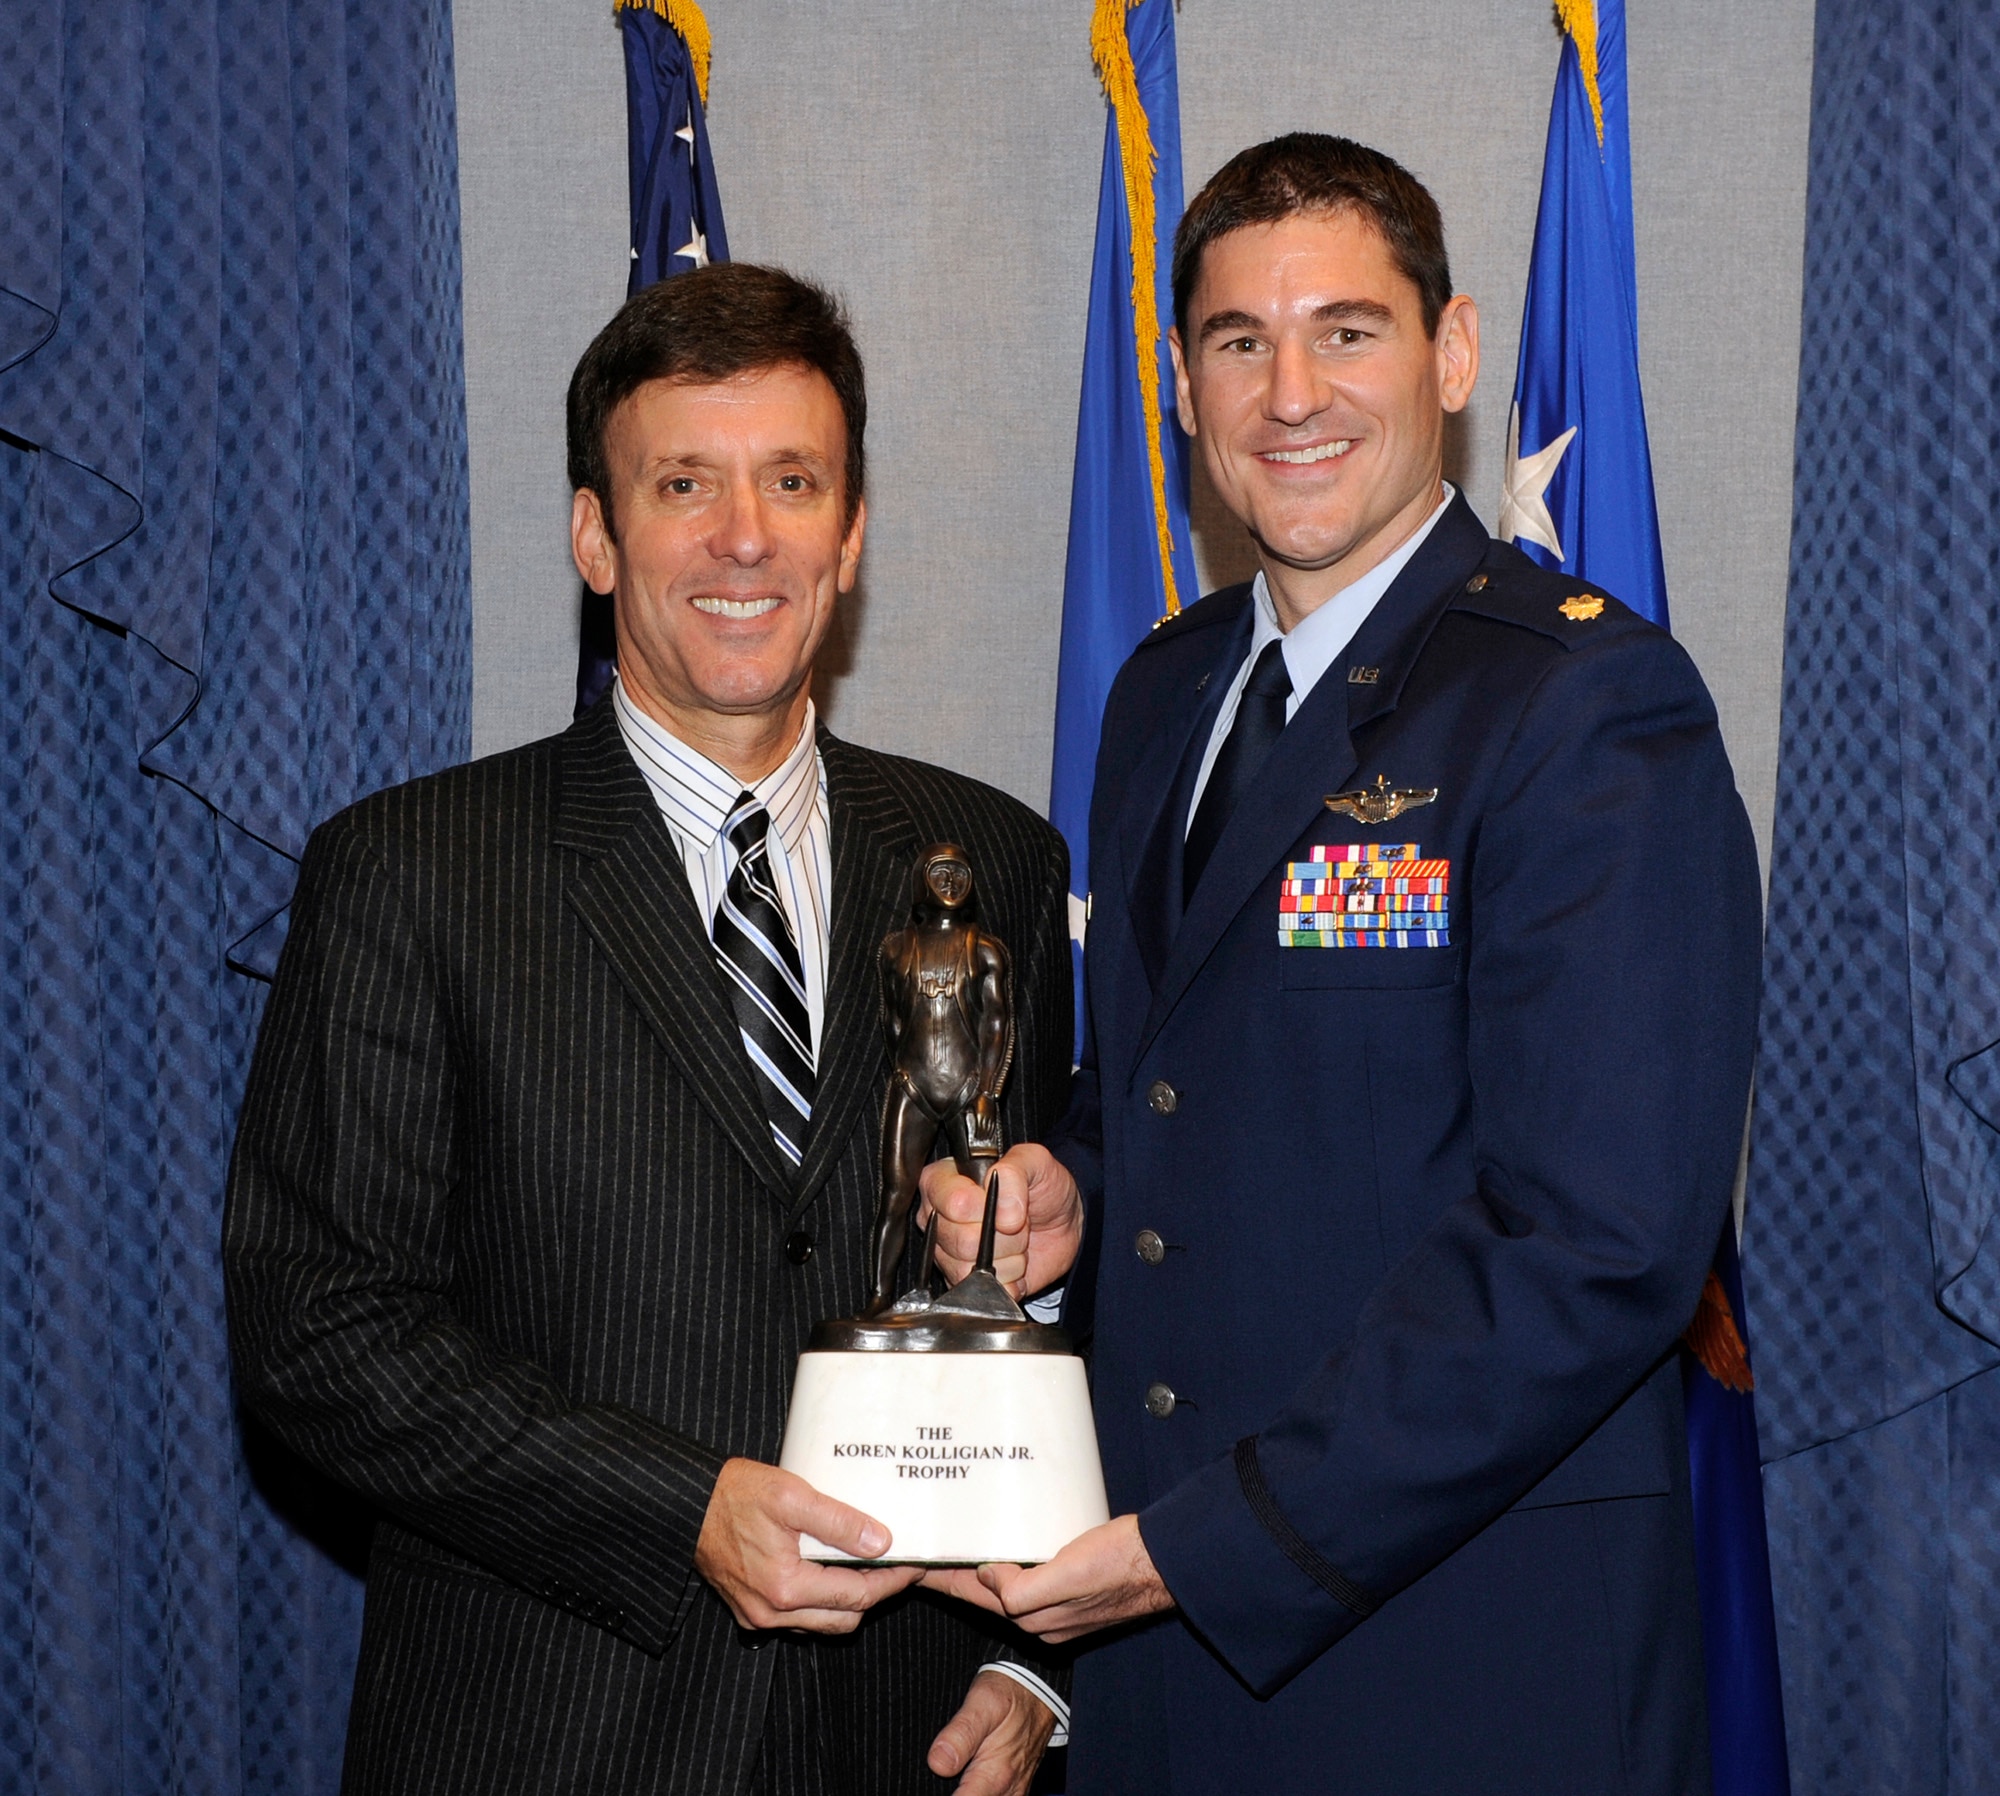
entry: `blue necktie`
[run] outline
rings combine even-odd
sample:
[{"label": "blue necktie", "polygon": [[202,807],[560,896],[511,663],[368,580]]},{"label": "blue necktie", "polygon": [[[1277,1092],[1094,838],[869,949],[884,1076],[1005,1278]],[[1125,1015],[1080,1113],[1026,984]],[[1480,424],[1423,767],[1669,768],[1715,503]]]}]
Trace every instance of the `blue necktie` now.
[{"label": "blue necktie", "polygon": [[1240,699],[1233,725],[1215,760],[1186,837],[1183,853],[1183,904],[1190,902],[1215,846],[1242,798],[1247,794],[1286,724],[1286,707],[1292,688],[1280,638],[1267,644],[1254,665]]}]

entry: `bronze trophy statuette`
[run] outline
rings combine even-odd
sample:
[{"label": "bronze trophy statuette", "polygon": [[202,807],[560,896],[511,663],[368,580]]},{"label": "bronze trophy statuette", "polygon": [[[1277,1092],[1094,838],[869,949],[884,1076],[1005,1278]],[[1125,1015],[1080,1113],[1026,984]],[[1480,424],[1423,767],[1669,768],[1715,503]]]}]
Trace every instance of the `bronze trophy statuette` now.
[{"label": "bronze trophy statuette", "polygon": [[[1038,1563],[1109,1517],[1084,1371],[1062,1330],[1030,1320],[993,1272],[998,1183],[991,1170],[1005,1149],[999,1104],[1015,1051],[1011,967],[1005,944],[978,925],[975,871],[961,848],[940,843],[922,851],[914,864],[910,921],[884,939],[879,956],[890,1071],[881,1131],[881,1188],[875,1224],[873,1290],[861,1316],[819,1322],[799,1363],[780,1462],[822,1491],[883,1521],[893,1535],[885,1563]],[[986,1185],[987,1201],[978,1262],[958,1284],[934,1293],[933,1226],[925,1233],[916,1284],[892,1299],[921,1171],[942,1138],[962,1173]],[[801,1548],[808,1559],[846,1558],[807,1536]]]}]

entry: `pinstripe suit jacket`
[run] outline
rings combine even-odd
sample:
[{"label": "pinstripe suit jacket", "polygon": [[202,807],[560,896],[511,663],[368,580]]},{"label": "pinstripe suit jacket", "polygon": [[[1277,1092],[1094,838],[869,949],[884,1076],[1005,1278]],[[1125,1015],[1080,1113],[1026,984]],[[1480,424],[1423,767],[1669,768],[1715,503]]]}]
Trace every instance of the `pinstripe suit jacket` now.
[{"label": "pinstripe suit jacket", "polygon": [[[1063,1107],[1071,1026],[1065,851],[1057,834],[1022,805],[973,780],[820,736],[829,789],[833,911],[816,1110],[802,1168],[778,1158],[679,855],[604,702],[558,737],[373,796],[317,830],[305,856],[289,938],[257,1047],[232,1167],[225,1225],[233,1349],[245,1399],[291,1447],[380,1506],[345,1776],[349,1791],[735,1792],[750,1774],[773,1691],[815,1686],[830,1722],[800,1748],[821,1788],[877,1792],[937,1788],[921,1757],[993,1644],[967,1612],[916,1595],[875,1613],[849,1641],[757,1646],[692,1567],[714,1476],[729,1455],[776,1459],[795,1356],[818,1317],[854,1312],[864,1295],[885,1074],[874,961],[882,935],[904,918],[912,856],[926,841],[958,840],[977,868],[983,920],[1014,947],[1021,1048],[1005,1102],[1012,1139],[1044,1135]],[[792,1265],[782,1246],[801,1227],[817,1242],[806,1265]],[[791,1787],[767,1761],[762,1786]]]}]

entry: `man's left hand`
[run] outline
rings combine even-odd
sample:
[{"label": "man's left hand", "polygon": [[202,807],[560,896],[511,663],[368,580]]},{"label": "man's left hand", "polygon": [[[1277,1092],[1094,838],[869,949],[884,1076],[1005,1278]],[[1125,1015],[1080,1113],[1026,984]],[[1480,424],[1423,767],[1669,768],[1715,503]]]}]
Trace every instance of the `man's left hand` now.
[{"label": "man's left hand", "polygon": [[1081,1535],[1045,1564],[1031,1567],[991,1564],[972,1570],[934,1570],[923,1578],[924,1585],[1008,1617],[1023,1629],[1055,1645],[1105,1627],[1171,1609],[1176,1603],[1152,1563],[1134,1515],[1128,1513]]},{"label": "man's left hand", "polygon": [[959,1711],[941,1731],[928,1752],[929,1769],[940,1778],[965,1773],[956,1787],[961,1796],[1025,1796],[1053,1730],[1055,1717],[1046,1705],[1020,1683],[1002,1673],[987,1671],[977,1675]]}]

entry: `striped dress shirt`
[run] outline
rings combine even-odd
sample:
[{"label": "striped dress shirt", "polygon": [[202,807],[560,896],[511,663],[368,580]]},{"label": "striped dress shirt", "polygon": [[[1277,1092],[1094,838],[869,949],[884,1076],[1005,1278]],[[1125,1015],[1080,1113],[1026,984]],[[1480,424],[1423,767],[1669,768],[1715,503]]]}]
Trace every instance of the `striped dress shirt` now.
[{"label": "striped dress shirt", "polygon": [[[799,739],[779,768],[747,787],[728,771],[677,738],[635,706],[614,677],[614,707],[621,736],[645,780],[680,851],[691,890],[712,942],[716,914],[736,862],[723,830],[741,792],[747,789],[764,804],[769,816],[768,852],[774,885],[800,951],[816,1057],[822,1044],[830,913],[830,855],[825,771],[816,747],[816,711],[810,699]],[[1067,1744],[1067,1701],[1030,1667],[995,1660],[984,1668],[1004,1674],[1033,1692],[1057,1717],[1051,1747]]]},{"label": "striped dress shirt", "polygon": [[614,705],[619,729],[679,848],[695,901],[712,940],[715,917],[735,866],[736,853],[723,830],[740,794],[747,789],[763,804],[769,816],[768,855],[775,889],[800,952],[815,1057],[822,1045],[830,914],[830,860],[826,778],[816,746],[816,713],[810,699],[799,738],[779,767],[748,787],[727,770],[678,739],[631,702],[620,682],[614,682]]}]

